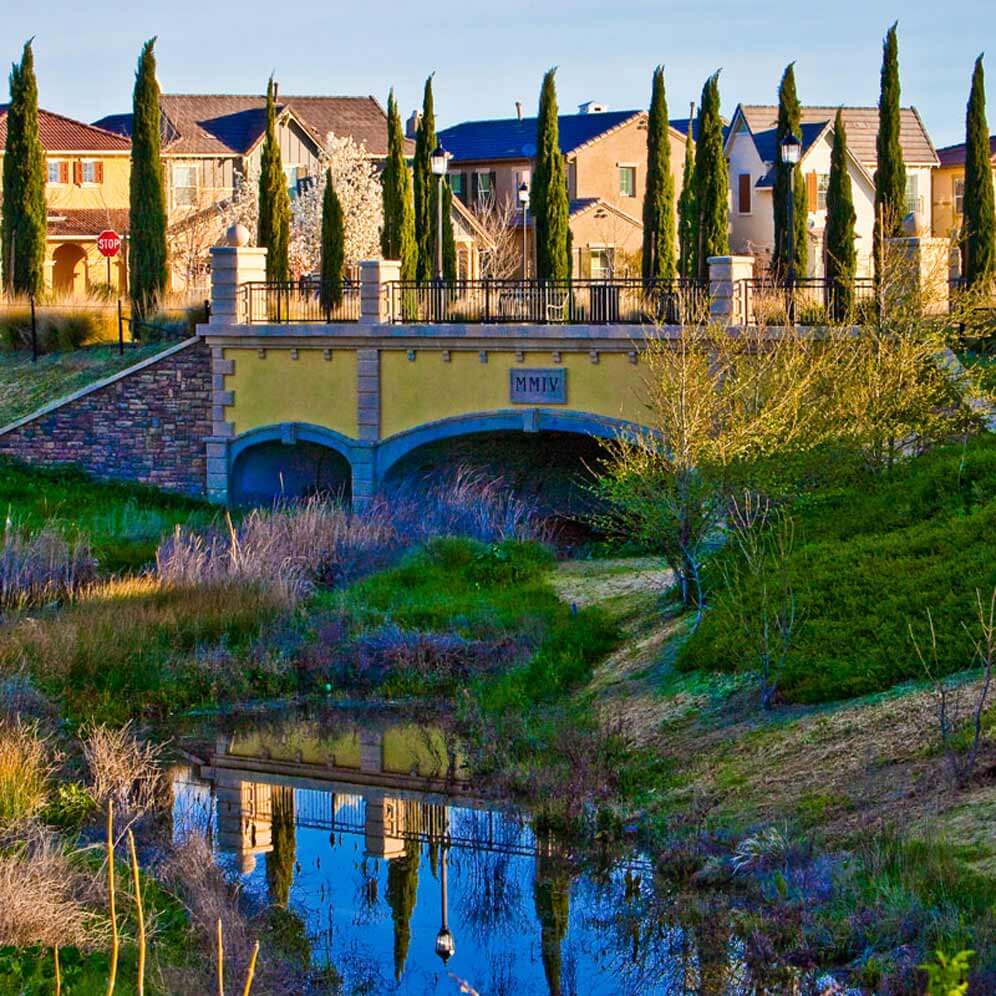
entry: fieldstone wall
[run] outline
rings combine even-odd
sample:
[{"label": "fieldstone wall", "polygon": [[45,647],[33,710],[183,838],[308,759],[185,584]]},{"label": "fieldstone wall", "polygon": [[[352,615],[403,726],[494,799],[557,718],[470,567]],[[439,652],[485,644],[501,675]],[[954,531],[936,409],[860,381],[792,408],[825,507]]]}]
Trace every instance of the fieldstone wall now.
[{"label": "fieldstone wall", "polygon": [[210,349],[200,339],[187,341],[99,383],[82,390],[0,430],[0,454],[34,465],[72,464],[99,478],[138,482],[194,496],[206,494],[206,439],[211,433],[212,378]]}]

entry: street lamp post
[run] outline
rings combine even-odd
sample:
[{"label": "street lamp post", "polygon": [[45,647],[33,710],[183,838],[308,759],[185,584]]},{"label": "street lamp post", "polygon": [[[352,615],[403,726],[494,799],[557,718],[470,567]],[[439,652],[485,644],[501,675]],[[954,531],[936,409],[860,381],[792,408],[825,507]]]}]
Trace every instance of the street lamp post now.
[{"label": "street lamp post", "polygon": [[787,283],[789,294],[789,318],[794,324],[794,310],[795,251],[794,238],[794,187],[795,167],[801,158],[801,141],[790,131],[783,139],[780,145],[781,161],[789,169],[786,220],[787,266]]},{"label": "street lamp post", "polygon": [[436,274],[437,280],[441,281],[443,277],[443,249],[442,245],[443,239],[442,235],[443,229],[442,211],[443,193],[443,180],[446,175],[450,154],[442,146],[438,146],[432,154],[430,159],[432,173],[438,177],[437,216],[437,233]]},{"label": "street lamp post", "polygon": [[448,927],[447,859],[448,843],[444,838],[441,848],[441,926],[436,938],[435,951],[445,965],[455,952],[455,940]]},{"label": "street lamp post", "polygon": [[523,179],[518,188],[518,198],[522,208],[523,250],[522,276],[524,281],[528,276],[528,255],[527,232],[527,211],[529,199],[529,186]]}]

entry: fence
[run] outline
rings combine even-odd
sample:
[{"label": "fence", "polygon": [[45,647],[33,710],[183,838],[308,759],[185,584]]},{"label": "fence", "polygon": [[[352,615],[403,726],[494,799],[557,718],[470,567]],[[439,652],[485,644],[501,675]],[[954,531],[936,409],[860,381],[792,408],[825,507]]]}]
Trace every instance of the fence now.
[{"label": "fence", "polygon": [[855,278],[852,283],[853,299],[849,315],[840,314],[836,299],[839,292],[835,283],[824,278],[806,277],[787,282],[774,281],[770,278],[750,278],[739,282],[740,314],[748,316],[753,324],[766,326],[805,325],[824,325],[834,320],[846,319],[859,322],[868,315],[868,310],[877,307],[875,280],[870,277]]},{"label": "fence", "polygon": [[390,312],[394,321],[407,323],[660,324],[674,325],[702,321],[709,313],[709,284],[686,280],[650,281],[617,278],[604,280],[462,280],[425,283],[400,281],[389,284]]},{"label": "fence", "polygon": [[322,282],[318,279],[304,278],[296,281],[256,281],[242,284],[244,311],[248,323],[308,323],[347,322],[358,321],[360,314],[360,286],[354,281],[344,281],[341,304],[327,310],[323,308],[321,298]]}]

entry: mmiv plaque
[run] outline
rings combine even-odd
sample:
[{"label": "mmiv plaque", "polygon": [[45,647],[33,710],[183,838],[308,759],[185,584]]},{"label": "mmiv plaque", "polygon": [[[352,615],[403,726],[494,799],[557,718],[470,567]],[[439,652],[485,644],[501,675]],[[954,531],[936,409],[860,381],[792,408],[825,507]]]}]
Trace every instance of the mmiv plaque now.
[{"label": "mmiv plaque", "polygon": [[559,368],[543,369],[513,368],[510,372],[510,402],[522,404],[567,404],[566,382],[567,369]]}]

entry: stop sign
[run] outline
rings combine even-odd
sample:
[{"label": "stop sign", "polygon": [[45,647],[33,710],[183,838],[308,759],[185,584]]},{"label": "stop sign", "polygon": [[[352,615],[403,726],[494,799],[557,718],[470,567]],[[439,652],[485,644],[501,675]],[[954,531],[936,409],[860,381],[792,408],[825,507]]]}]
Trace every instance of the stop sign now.
[{"label": "stop sign", "polygon": [[105,257],[109,258],[118,254],[121,243],[121,238],[114,230],[104,230],[99,235],[97,239],[97,247],[100,253]]}]

